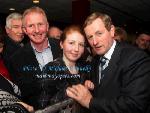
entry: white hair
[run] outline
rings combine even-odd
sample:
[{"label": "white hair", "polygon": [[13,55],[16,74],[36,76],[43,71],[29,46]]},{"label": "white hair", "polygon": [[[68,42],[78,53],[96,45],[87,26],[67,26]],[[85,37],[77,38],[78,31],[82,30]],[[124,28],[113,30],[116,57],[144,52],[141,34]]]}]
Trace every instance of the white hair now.
[{"label": "white hair", "polygon": [[7,16],[6,21],[6,26],[7,28],[11,28],[11,21],[14,20],[18,20],[22,19],[22,15],[19,13],[11,13],[11,14]]}]

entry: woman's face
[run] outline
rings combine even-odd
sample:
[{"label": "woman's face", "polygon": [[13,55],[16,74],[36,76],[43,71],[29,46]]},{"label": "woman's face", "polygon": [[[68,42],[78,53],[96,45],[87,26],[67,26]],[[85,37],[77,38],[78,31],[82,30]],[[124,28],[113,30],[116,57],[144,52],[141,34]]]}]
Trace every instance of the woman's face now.
[{"label": "woman's face", "polygon": [[63,50],[63,56],[67,58],[66,59],[70,62],[75,62],[80,58],[84,51],[85,41],[85,40],[84,36],[80,33],[76,31],[71,31],[73,32],[69,33],[66,35],[66,39],[62,42],[60,42],[60,45]]}]

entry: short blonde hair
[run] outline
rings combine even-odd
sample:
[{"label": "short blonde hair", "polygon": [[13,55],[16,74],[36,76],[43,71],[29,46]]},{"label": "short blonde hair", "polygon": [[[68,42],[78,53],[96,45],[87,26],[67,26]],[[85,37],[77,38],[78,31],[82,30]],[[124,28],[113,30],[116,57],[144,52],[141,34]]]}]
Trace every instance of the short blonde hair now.
[{"label": "short blonde hair", "polygon": [[92,14],[88,16],[83,25],[83,29],[84,28],[89,25],[93,23],[92,22],[98,18],[100,18],[103,22],[107,30],[110,31],[111,27],[111,25],[113,25],[112,21],[110,17],[111,16],[109,16],[106,14],[98,12],[96,12],[92,13]]},{"label": "short blonde hair", "polygon": [[37,13],[41,14],[45,17],[45,21],[48,23],[47,17],[45,12],[42,8],[34,6],[35,7],[32,7],[28,9],[25,10],[23,14],[23,26],[25,23],[25,19],[26,15],[33,13]]}]

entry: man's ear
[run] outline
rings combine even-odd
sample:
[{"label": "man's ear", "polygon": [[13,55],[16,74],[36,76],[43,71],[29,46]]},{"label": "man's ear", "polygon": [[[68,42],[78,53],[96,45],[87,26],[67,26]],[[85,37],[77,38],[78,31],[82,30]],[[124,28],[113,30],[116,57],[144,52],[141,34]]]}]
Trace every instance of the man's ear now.
[{"label": "man's ear", "polygon": [[6,33],[9,34],[9,30],[11,30],[9,28],[5,26]]},{"label": "man's ear", "polygon": [[47,33],[49,30],[49,23],[47,21]]},{"label": "man's ear", "polygon": [[135,42],[138,46],[139,40],[138,39],[135,39]]},{"label": "man's ear", "polygon": [[27,31],[25,27],[22,28],[22,29],[25,34],[27,34]]},{"label": "man's ear", "polygon": [[111,27],[110,32],[112,37],[114,37],[115,32],[115,28],[114,25],[111,25]]}]

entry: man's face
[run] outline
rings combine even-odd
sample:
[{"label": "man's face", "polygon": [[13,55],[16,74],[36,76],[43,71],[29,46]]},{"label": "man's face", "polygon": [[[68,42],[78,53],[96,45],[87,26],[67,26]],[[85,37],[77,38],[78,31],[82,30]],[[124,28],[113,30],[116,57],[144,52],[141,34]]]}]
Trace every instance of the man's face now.
[{"label": "man's face", "polygon": [[24,27],[24,32],[27,34],[30,39],[32,43],[36,44],[40,44],[44,42],[45,41],[48,30],[48,26],[49,28],[47,21],[46,22],[46,17],[45,17],[40,13],[29,13],[29,14],[25,16],[24,21],[25,26],[24,24],[25,29]]},{"label": "man's face", "polygon": [[149,47],[150,41],[150,36],[145,34],[141,34],[136,40],[136,44],[137,44],[139,48],[143,49],[147,49]]},{"label": "man's face", "polygon": [[16,42],[21,42],[22,41],[24,37],[22,29],[22,20],[20,19],[12,19],[11,22],[11,27],[10,28],[6,27],[6,31],[9,37]]},{"label": "man's face", "polygon": [[106,29],[104,24],[100,18],[97,18],[97,19],[93,21],[90,25],[87,25],[84,29],[86,36],[90,45],[93,49],[98,55],[103,55],[108,52],[108,51],[111,47],[113,43],[114,29],[114,27],[113,24],[111,28],[109,32],[107,29]]},{"label": "man's face", "polygon": [[57,28],[53,28],[49,29],[49,33],[48,31],[49,36],[53,38],[60,39],[60,37],[62,33],[62,31]]}]

